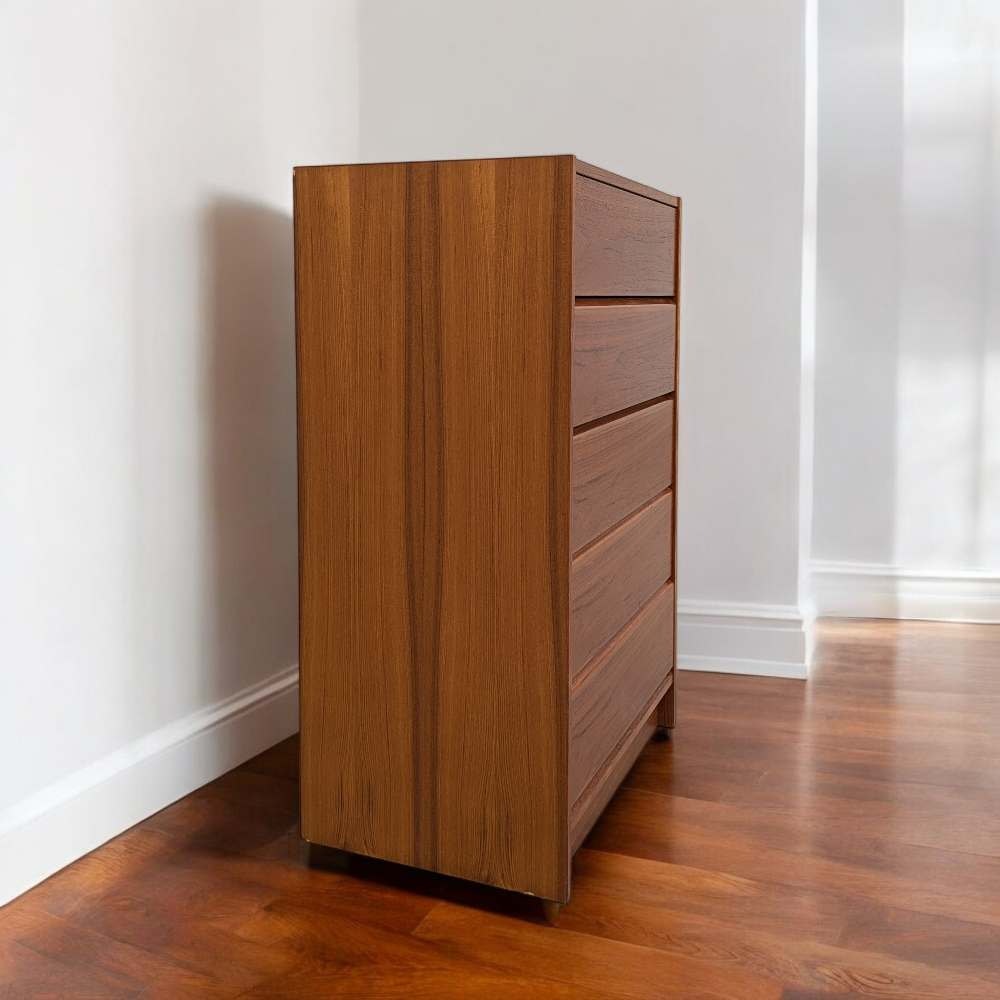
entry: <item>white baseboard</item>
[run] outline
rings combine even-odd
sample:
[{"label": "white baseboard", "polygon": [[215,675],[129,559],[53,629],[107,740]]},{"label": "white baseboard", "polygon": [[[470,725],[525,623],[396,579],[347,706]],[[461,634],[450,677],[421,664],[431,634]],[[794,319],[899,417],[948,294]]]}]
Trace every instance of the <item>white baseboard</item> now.
[{"label": "white baseboard", "polygon": [[[298,727],[298,667],[293,665],[223,701],[174,722],[73,773],[0,813],[0,906],[133,825],[297,731]],[[680,601],[678,609],[678,667],[684,669],[805,679],[811,654],[811,618],[793,606],[737,605],[704,601]]]},{"label": "white baseboard", "polygon": [[813,647],[812,615],[794,606],[753,604],[732,604],[710,601],[681,600],[678,605],[678,668],[683,669],[805,679],[807,675]]},{"label": "white baseboard", "polygon": [[298,667],[293,665],[219,703],[185,717],[131,743],[0,812],[0,906],[133,825],[297,731],[298,727]]},{"label": "white baseboard", "polygon": [[891,565],[830,561],[813,561],[811,568],[811,582],[817,613],[822,616],[915,619],[962,622],[1000,623],[1000,575],[975,572],[935,572],[905,569]]}]

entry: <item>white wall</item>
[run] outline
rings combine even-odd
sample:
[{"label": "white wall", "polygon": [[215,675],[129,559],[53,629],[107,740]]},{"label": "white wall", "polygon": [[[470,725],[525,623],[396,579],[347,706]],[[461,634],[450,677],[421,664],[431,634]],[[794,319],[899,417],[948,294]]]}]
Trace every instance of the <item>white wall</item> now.
[{"label": "white wall", "polygon": [[992,0],[947,4],[927,0],[824,0],[820,9],[819,265],[814,550],[819,611],[833,613],[1000,620],[1000,14]]},{"label": "white wall", "polygon": [[697,666],[801,673],[808,653],[800,603],[800,493],[810,495],[811,462],[800,468],[803,362],[801,313],[804,197],[806,4],[798,0],[684,2],[660,0],[620,3],[520,0],[487,5],[448,0],[409,4],[369,0],[361,8],[361,152],[365,161],[568,152],[683,196],[684,207],[679,556],[683,662]]},{"label": "white wall", "polygon": [[357,159],[357,29],[353,3],[320,0],[49,2],[17,0],[0,11],[0,605],[0,900],[295,728],[296,594],[296,512],[293,313],[291,267],[291,168],[294,163]]},{"label": "white wall", "polygon": [[294,391],[289,170],[294,163],[569,151],[685,196],[680,533],[682,662],[707,668],[802,674],[808,656],[806,623],[800,607],[801,517],[812,490],[801,431],[809,396],[809,361],[802,314],[803,206],[808,199],[807,2],[671,2],[467,4],[446,0],[415,4],[316,0],[13,2],[0,12],[0,405],[0,628],[0,901],[296,727]]}]

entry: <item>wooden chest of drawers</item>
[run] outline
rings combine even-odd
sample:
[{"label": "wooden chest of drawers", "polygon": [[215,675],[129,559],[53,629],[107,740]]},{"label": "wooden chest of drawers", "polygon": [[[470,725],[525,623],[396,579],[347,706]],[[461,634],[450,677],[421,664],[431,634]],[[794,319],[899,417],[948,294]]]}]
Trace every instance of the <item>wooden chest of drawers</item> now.
[{"label": "wooden chest of drawers", "polygon": [[673,726],[675,470],[679,200],[564,155],[502,159],[296,168],[294,179],[300,514],[301,815],[305,840],[558,900],[569,898],[571,858],[654,729]]}]

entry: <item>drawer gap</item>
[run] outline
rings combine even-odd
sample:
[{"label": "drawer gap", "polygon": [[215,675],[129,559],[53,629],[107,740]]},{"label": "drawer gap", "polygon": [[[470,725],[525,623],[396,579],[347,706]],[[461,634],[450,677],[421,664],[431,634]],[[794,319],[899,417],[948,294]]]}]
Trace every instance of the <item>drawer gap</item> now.
[{"label": "drawer gap", "polygon": [[570,687],[571,695],[582,687],[588,680],[594,672],[596,668],[602,665],[602,659],[611,646],[627,637],[629,631],[648,607],[661,597],[664,592],[673,585],[672,577],[667,580],[642,603],[635,612],[609,640],[595,652],[591,658],[571,682]]},{"label": "drawer gap", "polygon": [[676,304],[676,296],[644,295],[622,296],[597,296],[577,295],[574,303],[581,306],[619,305],[640,304]]},{"label": "drawer gap", "polygon": [[651,398],[626,408],[617,410],[581,424],[574,426],[573,431],[574,436],[648,408],[657,404],[674,399],[675,392],[671,391]]},{"label": "drawer gap", "polygon": [[631,511],[571,554],[571,562],[586,554],[591,549],[632,519],[642,514],[650,507],[665,496],[672,495],[673,491],[672,485],[665,488]]}]

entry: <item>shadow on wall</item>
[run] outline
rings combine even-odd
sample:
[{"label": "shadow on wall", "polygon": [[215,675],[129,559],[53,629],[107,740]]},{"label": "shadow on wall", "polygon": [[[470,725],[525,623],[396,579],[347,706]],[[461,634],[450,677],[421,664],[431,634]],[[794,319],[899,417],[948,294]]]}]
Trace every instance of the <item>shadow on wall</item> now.
[{"label": "shadow on wall", "polygon": [[234,692],[272,675],[297,661],[297,501],[293,258],[292,217],[256,203],[233,198],[218,198],[209,205],[204,218],[204,307],[209,336],[203,403],[210,426],[206,459],[214,569],[214,615],[208,616],[212,662],[216,664],[218,691]]}]

